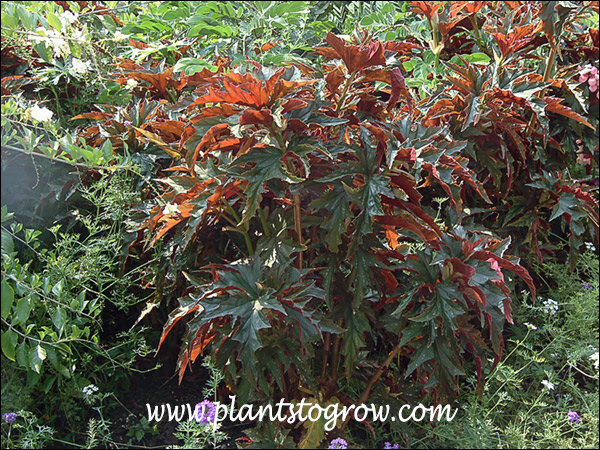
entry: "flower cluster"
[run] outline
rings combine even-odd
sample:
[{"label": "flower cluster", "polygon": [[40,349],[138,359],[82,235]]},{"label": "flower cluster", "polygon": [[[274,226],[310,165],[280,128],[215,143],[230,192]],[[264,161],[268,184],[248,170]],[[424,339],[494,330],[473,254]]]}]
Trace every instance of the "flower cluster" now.
[{"label": "flower cluster", "polygon": [[554,315],[558,311],[559,307],[558,302],[552,299],[548,299],[543,302],[542,310],[547,314]]},{"label": "flower cluster", "polygon": [[127,38],[127,35],[123,34],[121,31],[117,30],[116,32],[115,30],[114,37],[115,41],[121,41]]},{"label": "flower cluster", "polygon": [[544,380],[540,383],[545,387],[546,390],[551,391],[555,389],[555,387],[554,383],[553,383],[548,380]]},{"label": "flower cluster", "polygon": [[12,412],[7,413],[3,414],[3,418],[5,422],[9,424],[13,422],[18,417],[16,413]]},{"label": "flower cluster", "polygon": [[166,204],[162,211],[162,215],[168,216],[180,213],[180,209],[179,211],[178,206],[176,203],[170,203]]},{"label": "flower cluster", "polygon": [[38,105],[34,105],[29,111],[31,118],[39,122],[44,122],[52,120],[53,112],[45,107],[39,107]]},{"label": "flower cluster", "polygon": [[86,386],[82,389],[82,393],[87,396],[89,396],[97,392],[99,389],[98,387],[92,384]]},{"label": "flower cluster", "polygon": [[570,422],[579,423],[580,423],[580,418],[578,413],[574,411],[570,410],[569,409],[568,415],[568,419]]},{"label": "flower cluster", "polygon": [[71,48],[68,41],[84,44],[87,42],[85,30],[74,26],[78,19],[77,15],[72,12],[67,10],[62,13],[59,17],[60,25],[60,29],[48,28],[40,26],[30,36],[31,41],[44,43],[45,47],[53,52],[54,58],[67,57],[72,54]]},{"label": "flower cluster", "polygon": [[90,62],[88,61],[85,62],[80,60],[76,58],[73,58],[71,62],[71,67],[69,71],[70,74],[76,77],[79,77],[84,75],[89,71],[90,67]]},{"label": "flower cluster", "polygon": [[73,11],[66,10],[60,15],[59,19],[63,28],[65,28],[70,25],[76,22],[77,18],[77,15],[72,12]]},{"label": "flower cluster", "polygon": [[61,33],[53,29],[47,29],[43,27],[38,27],[35,34],[31,35],[31,41],[36,42],[43,42],[48,49],[52,49],[55,58],[66,56],[70,53],[70,48],[68,43]]},{"label": "flower cluster", "polygon": [[205,425],[209,424],[214,422],[216,413],[216,407],[214,403],[208,400],[204,400],[196,405],[195,413],[196,419],[200,424]]},{"label": "flower cluster", "polygon": [[127,88],[131,89],[135,88],[139,84],[138,81],[132,78],[129,78],[126,83]]},{"label": "flower cluster", "polygon": [[347,449],[348,447],[348,442],[341,438],[337,438],[333,440],[332,440],[328,448],[329,449]]},{"label": "flower cluster", "polygon": [[579,283],[584,287],[585,290],[593,290],[594,288],[593,286],[588,283],[583,282]]},{"label": "flower cluster", "polygon": [[596,97],[599,98],[598,85],[599,87],[599,73],[598,68],[591,65],[587,65],[581,70],[579,78],[579,82],[583,83],[588,82],[590,92],[596,92]]},{"label": "flower cluster", "polygon": [[384,449],[399,449],[399,444],[395,443],[396,444],[392,444],[389,442],[385,442],[384,445]]},{"label": "flower cluster", "polygon": [[593,363],[595,370],[597,370],[598,371],[600,367],[599,362],[599,353],[597,350],[594,354],[590,355],[589,360]]},{"label": "flower cluster", "polygon": [[524,325],[530,330],[537,330],[537,327],[535,325],[528,323],[530,322],[525,322]]}]

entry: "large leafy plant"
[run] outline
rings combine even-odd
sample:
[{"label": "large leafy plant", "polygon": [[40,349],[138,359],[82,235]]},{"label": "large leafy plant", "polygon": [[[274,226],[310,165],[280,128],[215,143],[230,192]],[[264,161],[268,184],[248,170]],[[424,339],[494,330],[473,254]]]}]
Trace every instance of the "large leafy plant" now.
[{"label": "large leafy plant", "polygon": [[[365,353],[366,344],[396,336],[397,345],[389,350],[393,354],[403,350],[408,364],[406,374],[427,378],[432,386],[450,395],[464,362],[457,340],[467,341],[480,370],[486,364],[485,350],[500,357],[502,321],[511,320],[509,291],[501,269],[515,270],[534,288],[525,270],[505,257],[507,242],[450,232],[426,211],[418,185],[424,171],[432,174],[460,213],[460,202],[455,201],[463,189],[471,188],[487,199],[484,190],[456,153],[466,146],[464,142],[431,143],[436,136],[448,135],[448,129],[410,124],[416,103],[405,83],[401,68],[387,65],[385,55],[400,55],[413,47],[396,43],[373,41],[365,34],[355,46],[330,33],[326,39],[330,46],[316,49],[326,59],[320,71],[303,65],[273,70],[254,63],[253,70],[216,73],[204,70],[185,80],[197,86],[190,97],[180,97],[189,119],[176,150],[183,156],[170,170],[180,172],[163,181],[171,187],[142,223],[147,248],[162,240],[170,243],[174,258],[190,253],[207,262],[214,260],[201,236],[217,227],[242,236],[245,240],[230,239],[239,249],[231,253],[230,264],[209,264],[212,280],[184,269],[190,284],[165,329],[165,336],[182,317],[190,319],[180,359],[180,375],[207,348],[212,347],[229,375],[231,385],[248,384],[242,391],[250,398],[271,397],[277,390],[293,397],[285,380],[297,381],[316,390],[334,391],[340,375],[380,376],[369,361],[380,352]],[[482,345],[485,326],[492,337],[492,346]]]},{"label": "large leafy plant", "polygon": [[[367,32],[355,32],[352,43],[330,32],[325,39],[327,45],[313,48],[310,56],[278,68],[217,56],[192,66],[178,49],[172,58],[180,72],[154,61],[120,61],[116,81],[122,85],[135,79],[134,102],[122,111],[106,107],[77,117],[99,121],[84,132],[89,142],[98,146],[108,139],[114,149],[153,155],[155,185],[145,191],[129,249],[130,262],[146,263],[152,251],[157,262],[148,280],[158,291],[141,316],[177,297],[179,306],[171,312],[160,342],[161,349],[184,322],[185,332],[179,358],[179,379],[205,351],[214,353],[230,387],[244,400],[304,397],[308,392],[321,401],[353,403],[369,399],[378,381],[387,395],[434,393],[437,399],[452,399],[460,375],[476,372],[481,390],[486,376],[502,357],[504,323],[513,321],[511,309],[515,282],[524,282],[536,297],[534,281],[516,256],[529,246],[538,257],[556,252],[551,233],[565,235],[574,252],[582,235],[598,232],[597,198],[589,180],[573,180],[568,169],[575,162],[578,141],[591,148],[597,125],[597,100],[576,81],[578,64],[597,51],[597,33],[576,22],[590,5],[486,4],[410,2],[414,12],[425,16],[417,38],[379,41]],[[351,379],[358,383],[360,394],[347,394]],[[275,47],[268,44],[253,53],[258,57]],[[302,442],[314,442],[308,429]],[[145,46],[129,41],[136,50]]]}]

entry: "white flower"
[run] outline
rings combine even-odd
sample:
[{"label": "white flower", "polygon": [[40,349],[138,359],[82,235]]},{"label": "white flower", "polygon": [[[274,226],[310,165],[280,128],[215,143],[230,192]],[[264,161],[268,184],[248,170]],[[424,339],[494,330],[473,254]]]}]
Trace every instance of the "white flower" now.
[{"label": "white flower", "polygon": [[63,27],[65,27],[73,23],[77,20],[77,16],[70,11],[67,10],[62,13],[59,18]]},{"label": "white flower", "polygon": [[76,76],[81,75],[83,75],[89,71],[90,65],[89,61],[84,62],[76,58],[73,58],[71,64],[71,73]]},{"label": "white flower", "polygon": [[138,81],[132,78],[129,78],[126,84],[127,88],[132,89],[136,87],[139,84]]},{"label": "white flower", "polygon": [[82,389],[82,393],[87,396],[89,396],[98,391],[99,389],[98,387],[92,384],[86,386]]},{"label": "white flower", "polygon": [[52,119],[53,113],[52,111],[45,107],[40,108],[38,105],[34,105],[30,110],[30,112],[31,118],[37,121],[42,122],[50,121]]},{"label": "white flower", "polygon": [[542,308],[545,313],[548,314],[555,315],[559,308],[558,302],[552,299],[549,299],[543,302],[543,306]]},{"label": "white flower", "polygon": [[77,42],[81,44],[85,44],[86,42],[86,37],[85,32],[79,29],[74,29],[70,35],[70,39]]},{"label": "white flower", "polygon": [[595,370],[599,370],[599,354],[597,350],[594,354],[590,355],[589,359],[593,363]]},{"label": "white flower", "polygon": [[549,391],[553,390],[555,389],[555,385],[551,382],[547,380],[544,380],[540,383]]},{"label": "white flower", "polygon": [[593,243],[587,242],[585,244],[587,250],[594,251],[595,251],[595,247]]},{"label": "white flower", "polygon": [[162,211],[162,214],[166,216],[170,216],[171,215],[180,213],[180,210],[178,209],[178,205],[174,203],[173,204],[169,203],[167,204],[166,204]]},{"label": "white flower", "polygon": [[537,330],[537,327],[536,326],[529,323],[530,322],[525,322],[524,325],[530,330]]},{"label": "white flower", "polygon": [[117,41],[121,41],[128,37],[124,34],[118,30],[114,33],[114,39]]},{"label": "white flower", "polygon": [[45,30],[45,34],[47,38],[46,42],[46,46],[52,48],[55,57],[66,56],[70,53],[70,49],[68,43],[60,33],[55,30],[51,29]]},{"label": "white flower", "polygon": [[34,42],[42,42],[47,40],[46,35],[46,30],[45,28],[40,26],[36,30],[36,32],[29,35],[29,39]]}]

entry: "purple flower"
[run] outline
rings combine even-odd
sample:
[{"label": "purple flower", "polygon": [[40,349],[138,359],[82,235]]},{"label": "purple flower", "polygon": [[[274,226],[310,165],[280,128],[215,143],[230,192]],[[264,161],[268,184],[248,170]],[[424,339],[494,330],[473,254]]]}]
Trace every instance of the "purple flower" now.
[{"label": "purple flower", "polygon": [[337,438],[332,441],[331,442],[328,448],[329,449],[347,449],[348,447],[348,442],[341,438]]},{"label": "purple flower", "polygon": [[568,415],[568,420],[571,422],[580,423],[580,418],[578,413],[571,410],[569,410]]},{"label": "purple flower", "polygon": [[384,449],[399,449],[399,444],[392,444],[389,442],[385,442],[384,445]]},{"label": "purple flower", "polygon": [[585,288],[583,289],[590,290],[594,289],[592,285],[589,284],[584,282],[581,282],[581,285]]},{"label": "purple flower", "polygon": [[10,413],[5,413],[3,416],[4,421],[9,424],[11,423],[18,417],[16,413],[12,412],[8,412]]},{"label": "purple flower", "polygon": [[205,400],[200,403],[196,404],[196,408],[195,411],[196,415],[196,419],[200,424],[205,425],[214,422],[216,413],[216,408],[213,402]]}]

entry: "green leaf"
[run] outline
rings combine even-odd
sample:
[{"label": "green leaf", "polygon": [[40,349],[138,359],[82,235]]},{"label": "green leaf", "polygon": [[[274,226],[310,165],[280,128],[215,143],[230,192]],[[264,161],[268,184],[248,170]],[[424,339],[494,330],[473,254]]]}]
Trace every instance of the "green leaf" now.
[{"label": "green leaf", "polygon": [[29,317],[31,310],[31,306],[29,297],[23,297],[18,301],[17,306],[17,310],[16,317],[18,321],[21,325],[25,325]]},{"label": "green leaf", "polygon": [[[310,420],[306,421],[303,425],[305,432],[298,445],[299,449],[317,449],[325,437],[325,429],[326,419],[321,415],[317,421]],[[316,398],[308,398],[305,403],[316,404],[320,403]],[[304,415],[308,415],[310,408],[309,406],[305,406],[303,412]]]},{"label": "green leaf", "polygon": [[384,267],[386,266],[367,249],[359,245],[352,256],[352,268],[349,279],[349,283],[353,288],[353,300],[352,304],[353,308],[357,308],[364,298],[370,285],[371,275],[372,269],[378,267]]},{"label": "green leaf", "polygon": [[314,200],[309,204],[309,208],[322,209],[327,209],[330,213],[324,224],[327,234],[325,240],[330,250],[337,253],[341,239],[341,235],[345,233],[349,224],[349,220],[352,216],[349,199],[344,189],[338,185]]},{"label": "green leaf", "polygon": [[426,362],[434,358],[435,356],[433,348],[428,346],[423,342],[423,344],[415,353],[412,357],[408,366],[406,372],[405,378],[414,372],[414,370],[422,366]]},{"label": "green leaf", "polygon": [[30,364],[30,368],[36,373],[40,374],[43,362],[47,356],[46,350],[42,346],[38,344],[30,350],[29,356]]},{"label": "green leaf", "polygon": [[62,25],[59,19],[51,11],[47,11],[46,16],[46,18],[50,26],[51,26],[58,31],[61,31],[62,27]]},{"label": "green leaf", "polygon": [[454,330],[457,328],[455,319],[466,312],[455,300],[462,301],[463,295],[454,284],[447,281],[444,281],[436,284],[436,295],[431,301],[424,311],[409,319],[418,322],[427,322],[433,320],[438,317],[444,318],[444,324]]},{"label": "green leaf", "polygon": [[189,37],[204,36],[229,37],[233,35],[232,28],[226,25],[213,26],[202,23],[190,28],[187,35]]},{"label": "green leaf", "polygon": [[[460,56],[470,63],[481,64],[485,65],[489,63],[491,59],[487,54],[478,52],[471,54],[464,54]],[[459,57],[455,56],[449,61],[456,64],[460,64],[463,62]]]},{"label": "green leaf", "polygon": [[13,239],[11,235],[8,231],[3,228],[1,231],[1,254],[3,255],[7,255],[11,254],[14,250],[14,244]]},{"label": "green leaf", "polygon": [[216,72],[218,68],[212,64],[206,61],[201,59],[188,57],[189,58],[181,58],[175,65],[173,69],[174,72],[184,72],[184,75],[190,76],[207,68],[213,72]]},{"label": "green leaf", "polygon": [[580,202],[574,194],[568,192],[562,194],[560,198],[551,215],[550,220],[551,221],[562,215],[566,213],[571,215],[574,220],[578,220],[586,215],[586,213],[580,209]]},{"label": "green leaf", "polygon": [[[270,179],[277,178],[289,182],[299,181],[288,173],[281,160],[282,154],[280,150],[275,147],[268,147],[264,148],[257,148],[235,159],[231,164],[228,172],[248,181],[248,185],[245,191],[246,197],[246,205],[240,225],[252,218],[255,214],[258,207],[260,194],[265,191],[264,183]],[[254,163],[253,167],[246,169],[247,165]]]},{"label": "green leaf", "polygon": [[29,366],[29,349],[25,339],[18,346],[16,350],[16,360],[20,367],[28,368]]},{"label": "green leaf", "polygon": [[14,292],[11,286],[3,279],[1,283],[1,315],[2,319],[6,319],[11,311],[12,305],[14,301]]},{"label": "green leaf", "polygon": [[65,323],[66,323],[67,317],[67,316],[63,308],[59,307],[58,306],[52,317],[52,321],[58,332],[60,337],[62,335]]},{"label": "green leaf", "polygon": [[15,361],[15,351],[18,340],[18,335],[11,328],[5,332],[2,333],[1,342],[2,350],[5,356],[11,361]]},{"label": "green leaf", "polygon": [[1,14],[1,20],[2,26],[11,30],[15,30],[18,26],[18,22],[14,16],[5,12],[6,11],[2,11]]},{"label": "green leaf", "polygon": [[461,130],[462,132],[472,124],[475,125],[479,122],[480,113],[479,104],[480,104],[479,97],[472,93],[467,99],[468,104],[467,111],[467,116]]}]

